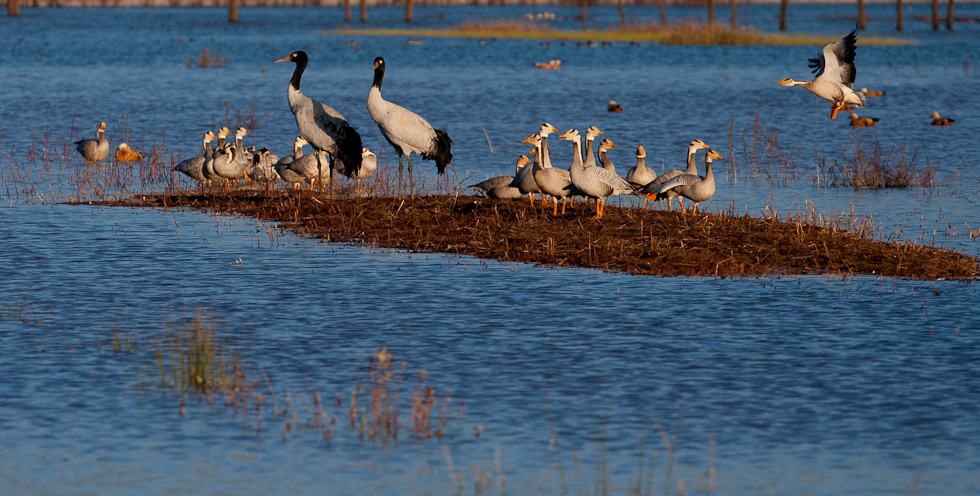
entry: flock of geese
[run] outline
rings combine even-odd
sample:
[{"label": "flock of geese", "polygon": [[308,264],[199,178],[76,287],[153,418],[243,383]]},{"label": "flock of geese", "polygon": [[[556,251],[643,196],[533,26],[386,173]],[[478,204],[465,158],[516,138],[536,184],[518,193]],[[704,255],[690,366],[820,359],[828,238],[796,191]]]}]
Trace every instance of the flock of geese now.
[{"label": "flock of geese", "polygon": [[[571,129],[560,135],[558,140],[571,142],[574,153],[569,169],[553,167],[547,137],[560,131],[549,123],[543,123],[537,132],[521,142],[532,145],[533,160],[524,155],[518,159],[514,176],[498,176],[470,186],[484,196],[499,199],[528,197],[533,206],[535,194],[540,194],[542,203],[550,198],[553,203],[553,215],[557,215],[558,198],[562,200],[562,214],[567,202],[578,196],[595,199],[595,218],[602,218],[607,197],[632,193],[642,196],[644,209],[650,201],[666,200],[670,211],[675,197],[685,213],[684,198],[693,202],[691,213],[696,214],[699,203],[710,199],[716,193],[711,163],[723,158],[699,139],[692,140],[688,148],[686,169],[671,170],[659,175],[645,166],[645,149],[641,145],[636,148],[636,165],[623,177],[618,175],[606,151],[618,147],[609,139],[603,139],[598,146],[598,163],[594,153],[594,140],[604,133],[594,126],[586,129],[584,150],[579,130]],[[301,93],[301,79],[310,59],[304,51],[296,51],[274,62],[293,62],[295,67],[287,89],[287,101],[296,121],[298,132],[291,156],[279,158],[267,149],[244,148],[242,138],[250,132],[241,126],[233,133],[226,127],[203,134],[201,154],[175,165],[176,170],[207,186],[217,183],[230,190],[232,181],[253,179],[271,185],[280,179],[292,184],[294,189],[304,184],[323,189],[337,172],[357,182],[372,176],[377,168],[377,154],[362,146],[360,135],[343,115],[329,106]],[[385,60],[378,56],[374,61],[374,78],[366,103],[369,114],[397,155],[399,164],[398,191],[402,194],[403,156],[407,159],[410,182],[409,191],[414,193],[412,153],[435,162],[439,173],[443,174],[452,159],[452,140],[444,129],[436,129],[421,116],[382,97],[381,89],[385,72]],[[785,78],[776,83],[783,86],[799,86],[830,102],[832,120],[841,109],[864,108],[867,97],[883,95],[866,89],[854,90],[856,29],[839,40],[824,47],[816,58],[809,59],[815,78],[809,82]],[[109,146],[104,136],[106,126],[104,121],[97,126],[96,139],[76,142],[78,152],[88,161],[100,162],[108,156]],[[143,159],[138,152],[121,143],[114,157],[121,163]],[[874,126],[878,119],[859,116],[851,112],[851,126]],[[698,175],[696,153],[704,148],[704,176]],[[951,125],[953,121],[933,112],[933,125]],[[621,106],[610,101],[610,111],[621,111]],[[312,154],[302,153],[307,144],[314,150]]]}]

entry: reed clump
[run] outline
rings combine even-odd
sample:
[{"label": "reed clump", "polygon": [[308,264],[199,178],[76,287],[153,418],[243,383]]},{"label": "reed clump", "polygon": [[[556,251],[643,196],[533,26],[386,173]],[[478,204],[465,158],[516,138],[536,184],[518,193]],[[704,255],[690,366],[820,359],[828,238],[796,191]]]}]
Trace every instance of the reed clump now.
[{"label": "reed clump", "polygon": [[156,347],[155,361],[163,383],[178,392],[194,392],[204,394],[219,392],[233,385],[233,360],[212,320],[199,312],[187,323],[163,334]]},{"label": "reed clump", "polygon": [[937,167],[929,162],[922,168],[917,163],[918,149],[909,147],[893,148],[885,152],[876,136],[871,140],[857,132],[852,138],[842,157],[832,163],[827,169],[826,177],[828,185],[850,187],[856,190],[896,188],[911,188],[915,187],[930,189],[937,185]]},{"label": "reed clump", "polygon": [[217,51],[211,50],[207,48],[203,48],[201,52],[197,56],[195,61],[194,55],[189,55],[186,64],[188,68],[194,67],[203,68],[222,68],[226,66],[226,59],[222,56],[218,55]]}]

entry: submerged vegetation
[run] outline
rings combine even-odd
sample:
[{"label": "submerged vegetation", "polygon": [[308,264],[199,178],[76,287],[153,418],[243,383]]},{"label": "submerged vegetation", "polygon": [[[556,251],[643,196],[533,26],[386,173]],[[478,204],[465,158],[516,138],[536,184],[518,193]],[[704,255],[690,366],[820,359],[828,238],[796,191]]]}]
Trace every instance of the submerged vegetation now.
[{"label": "submerged vegetation", "polygon": [[[625,29],[589,30],[579,31],[554,29],[546,25],[519,20],[504,20],[500,21],[467,21],[454,28],[444,29],[346,29],[327,31],[326,34],[373,36],[442,37],[459,38],[491,38],[613,42],[646,42],[673,45],[823,45],[829,41],[826,37],[802,34],[781,34],[761,33],[753,28],[733,28],[718,24],[712,25],[683,23],[666,25],[658,23],[628,25]],[[906,45],[914,43],[904,39],[868,36],[861,39],[862,45]]]}]

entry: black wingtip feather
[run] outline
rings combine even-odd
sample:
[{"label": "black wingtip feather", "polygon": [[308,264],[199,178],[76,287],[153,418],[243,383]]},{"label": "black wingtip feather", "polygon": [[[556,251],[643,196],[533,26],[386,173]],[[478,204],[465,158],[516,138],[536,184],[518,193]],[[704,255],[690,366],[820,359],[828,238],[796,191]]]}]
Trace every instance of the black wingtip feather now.
[{"label": "black wingtip feather", "polygon": [[452,140],[448,135],[445,130],[439,129],[435,129],[436,138],[433,149],[427,153],[422,154],[423,159],[430,160],[435,159],[439,175],[443,174],[452,159],[452,155],[451,150]]},{"label": "black wingtip feather", "polygon": [[358,132],[352,132],[347,134],[342,142],[338,143],[337,158],[340,159],[344,167],[344,174],[349,177],[359,172],[362,161],[362,142]]}]

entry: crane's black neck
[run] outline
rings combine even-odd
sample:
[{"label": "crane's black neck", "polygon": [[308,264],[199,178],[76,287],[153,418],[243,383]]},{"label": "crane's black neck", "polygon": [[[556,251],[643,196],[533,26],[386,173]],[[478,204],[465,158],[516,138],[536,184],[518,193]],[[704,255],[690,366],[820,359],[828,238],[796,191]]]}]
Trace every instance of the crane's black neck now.
[{"label": "crane's black neck", "polygon": [[295,55],[293,62],[297,64],[289,84],[296,90],[300,90],[301,78],[308,64],[308,57],[304,52],[300,52],[296,57]]},{"label": "crane's black neck", "polygon": [[385,64],[383,58],[379,57],[375,59],[374,70],[374,77],[372,87],[377,87],[379,91],[382,85],[385,71]]}]

